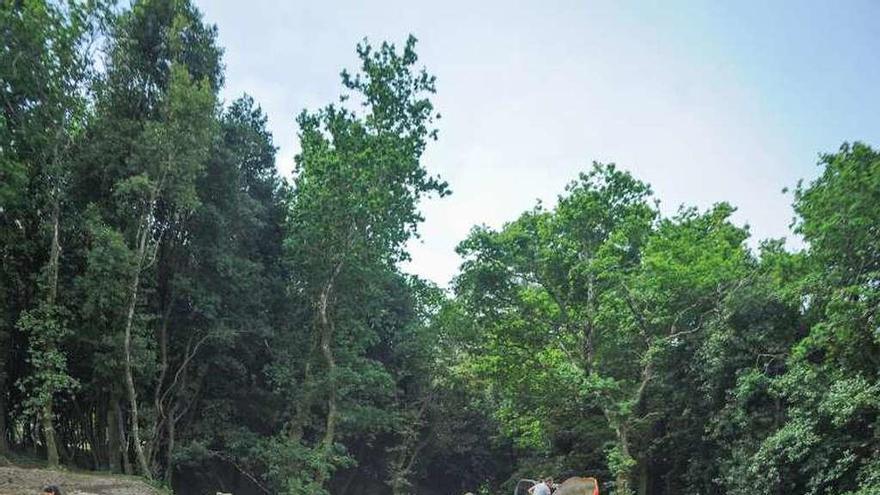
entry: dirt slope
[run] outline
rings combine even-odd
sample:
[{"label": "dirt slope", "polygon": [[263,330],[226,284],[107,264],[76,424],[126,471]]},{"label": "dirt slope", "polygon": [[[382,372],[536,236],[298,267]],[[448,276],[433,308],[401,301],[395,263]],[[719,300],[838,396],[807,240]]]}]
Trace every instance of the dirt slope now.
[{"label": "dirt slope", "polygon": [[42,487],[48,484],[54,484],[59,485],[65,495],[168,495],[167,493],[154,488],[135,478],[122,476],[78,473],[71,472],[3,466],[0,470],[0,495],[39,495]]}]

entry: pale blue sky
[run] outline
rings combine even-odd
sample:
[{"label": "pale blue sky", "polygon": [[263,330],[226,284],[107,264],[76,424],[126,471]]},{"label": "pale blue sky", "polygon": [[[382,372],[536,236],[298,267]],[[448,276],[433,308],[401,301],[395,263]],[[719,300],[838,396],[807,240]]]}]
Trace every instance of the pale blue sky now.
[{"label": "pale blue sky", "polygon": [[453,196],[425,202],[422,240],[411,245],[413,260],[405,269],[446,285],[460,263],[453,249],[475,223],[500,227],[541,198],[551,205],[567,183],[594,160],[614,162],[651,184],[668,214],[682,204],[704,207],[723,199],[740,208],[736,220],[750,225],[755,238],[790,236],[791,198],[780,190],[817,174],[817,153],[836,150],[844,140],[860,140],[880,146],[880,1],[838,1],[633,2],[611,1],[360,1],[198,0],[208,22],[217,23],[225,52],[227,101],[247,91],[264,107],[279,150],[278,167],[289,174],[297,148],[295,115],[304,108],[317,108],[339,96],[339,70],[356,66],[355,44],[365,36],[375,43],[387,40],[401,44],[409,32],[418,36],[421,61],[438,77],[437,109],[442,113],[440,140],[427,151],[426,166],[450,182]]}]

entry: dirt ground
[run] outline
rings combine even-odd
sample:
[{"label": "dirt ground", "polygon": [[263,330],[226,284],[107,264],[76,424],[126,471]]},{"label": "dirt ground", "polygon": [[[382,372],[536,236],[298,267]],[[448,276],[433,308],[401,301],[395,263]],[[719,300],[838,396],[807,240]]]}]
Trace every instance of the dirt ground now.
[{"label": "dirt ground", "polygon": [[0,495],[40,495],[42,487],[48,484],[56,484],[61,488],[64,495],[167,495],[167,493],[154,488],[134,478],[122,476],[77,473],[73,472],[3,466],[0,470]]}]

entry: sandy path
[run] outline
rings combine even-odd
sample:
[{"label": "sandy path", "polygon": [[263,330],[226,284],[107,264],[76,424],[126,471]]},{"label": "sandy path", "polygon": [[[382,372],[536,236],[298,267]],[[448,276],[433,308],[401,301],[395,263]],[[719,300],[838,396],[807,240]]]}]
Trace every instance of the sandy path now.
[{"label": "sandy path", "polygon": [[167,493],[158,490],[133,477],[110,475],[89,474],[61,471],[12,467],[0,467],[0,495],[39,495],[42,487],[48,484],[54,484],[59,485],[65,495],[167,495]]}]

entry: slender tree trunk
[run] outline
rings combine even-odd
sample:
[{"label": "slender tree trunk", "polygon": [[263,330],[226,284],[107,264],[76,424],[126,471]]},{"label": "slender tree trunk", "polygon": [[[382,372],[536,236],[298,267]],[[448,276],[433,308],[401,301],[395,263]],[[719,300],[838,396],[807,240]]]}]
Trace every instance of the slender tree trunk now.
[{"label": "slender tree trunk", "polygon": [[108,452],[108,467],[112,473],[117,473],[121,472],[120,458],[121,452],[120,430],[118,404],[118,399],[115,393],[111,393],[107,405],[107,430]]},{"label": "slender tree trunk", "polygon": [[335,439],[335,431],[338,417],[336,387],[335,383],[336,377],[336,363],[332,347],[334,334],[334,323],[329,314],[329,306],[332,296],[335,282],[343,266],[341,262],[336,265],[330,278],[320,294],[319,303],[320,337],[320,347],[326,362],[328,376],[330,380],[329,394],[327,402],[328,408],[326,422],[325,434],[322,442],[326,453],[331,452]]},{"label": "slender tree trunk", "polygon": [[129,452],[130,448],[130,438],[125,431],[125,422],[123,412],[118,399],[116,397],[112,404],[116,418],[116,423],[119,431],[120,447],[120,453],[122,457],[123,469],[123,473],[130,475],[135,473],[130,462]]},{"label": "slender tree trunk", "polygon": [[175,430],[176,428],[174,414],[176,413],[172,407],[168,413],[167,423],[167,442],[166,461],[164,482],[165,481],[170,487],[172,482],[173,466],[173,455],[175,447]]},{"label": "slender tree trunk", "polygon": [[168,325],[171,307],[170,302],[164,313],[162,323],[160,326],[158,339],[159,343],[160,357],[160,371],[154,396],[154,406],[157,412],[157,418],[161,418],[164,414],[161,401],[161,397],[163,390],[163,385],[169,368],[168,347]]},{"label": "slender tree trunk", "polygon": [[131,463],[129,455],[131,444],[131,437],[127,435],[124,439],[123,460],[124,473],[128,475],[135,475],[135,470]]},{"label": "slender tree trunk", "polygon": [[155,388],[154,397],[154,403],[155,417],[152,431],[154,432],[152,437],[145,452],[145,458],[149,460],[150,465],[157,466],[161,448],[161,437],[160,433],[165,426],[165,423],[170,420],[166,415],[163,405],[163,394],[164,390],[163,386],[169,368],[168,347],[168,322],[170,315],[170,303],[163,313],[162,323],[159,328],[158,340],[159,346],[160,371]]},{"label": "slender tree trunk", "polygon": [[133,444],[139,469],[144,476],[151,480],[151,473],[146,458],[140,436],[137,396],[133,378],[131,345],[133,320],[137,303],[141,272],[146,253],[147,239],[150,233],[145,219],[139,229],[137,238],[138,244],[137,261],[129,290],[129,298],[124,333],[124,375],[130,410],[131,428],[131,440]]},{"label": "slender tree trunk", "polygon": [[52,215],[52,226],[53,232],[50,247],[50,253],[48,269],[48,294],[47,301],[50,306],[54,305],[56,301],[61,247],[60,244],[60,205],[57,199],[53,202]]},{"label": "slender tree trunk", "polygon": [[[338,412],[336,388],[336,363],[333,351],[334,323],[329,313],[329,306],[333,293],[335,281],[342,267],[341,261],[334,269],[332,274],[320,294],[318,302],[319,336],[319,344],[326,363],[329,380],[329,386],[327,402],[327,414],[325,426],[325,432],[322,442],[323,453],[329,460],[334,446]],[[320,469],[316,480],[318,484],[323,485],[330,476],[330,466],[326,465]]]},{"label": "slender tree trunk", "polygon": [[154,403],[155,417],[153,429],[155,433],[149,445],[149,448],[145,456],[154,463],[159,454],[160,435],[157,433],[162,430],[164,422],[168,419],[165,412],[163,402],[164,385],[169,369],[169,355],[168,346],[169,334],[168,330],[174,296],[172,295],[165,299],[162,319],[159,329],[157,338],[159,346],[160,370],[154,393]]},{"label": "slender tree trunk", "polygon": [[[57,197],[53,203],[52,218],[53,233],[50,248],[50,254],[48,270],[49,279],[48,284],[49,293],[48,294],[47,303],[50,308],[54,307],[56,303],[60,256],[60,207]],[[41,422],[47,453],[47,459],[49,467],[57,467],[59,463],[59,456],[55,433],[53,411],[53,390],[50,390],[46,397],[46,401],[41,408]],[[54,343],[50,342],[48,346],[53,347]],[[51,352],[54,349],[46,349]]]},{"label": "slender tree trunk", "polygon": [[405,495],[411,491],[406,488],[410,486],[409,478],[413,472],[414,467],[422,450],[430,443],[430,432],[422,441],[417,444],[407,459],[404,453],[399,460],[394,462],[394,468],[395,472],[392,479],[392,491],[393,495]]},{"label": "slender tree trunk", "polygon": [[329,289],[322,294],[321,301],[320,317],[321,321],[321,350],[326,362],[328,375],[331,381],[329,389],[329,393],[327,401],[328,409],[327,413],[325,434],[322,442],[326,451],[329,452],[332,448],[334,442],[337,417],[337,400],[335,383],[336,363],[332,348],[332,341],[333,337],[332,326],[327,314],[327,299],[329,296]]},{"label": "slender tree trunk", "polygon": [[44,402],[41,412],[41,426],[44,438],[46,449],[47,460],[49,467],[57,467],[59,464],[59,456],[53,421],[52,399]]},{"label": "slender tree trunk", "polygon": [[432,388],[422,400],[417,413],[405,430],[397,456],[391,462],[391,486],[393,495],[402,495],[408,492],[409,480],[421,452],[430,442],[434,430],[430,426],[422,438],[422,428],[425,424],[429,408],[434,399],[434,389]]},{"label": "slender tree trunk", "polygon": [[[624,470],[617,473],[615,491],[615,495],[630,495],[632,483],[631,482],[632,474],[630,470]],[[628,432],[625,426],[620,426],[616,428],[616,433],[621,455],[626,460],[631,459],[628,436]]]},{"label": "slender tree trunk", "polygon": [[[6,383],[5,370],[0,368],[0,456],[8,454],[9,450],[7,425],[6,416],[7,412],[6,389]],[[1,365],[5,365],[5,359],[0,364]]]},{"label": "slender tree trunk", "polygon": [[[103,435],[106,430],[105,417],[101,414],[100,405],[100,401],[93,404],[85,414],[81,413],[84,418],[84,433],[86,448],[91,455],[93,462],[93,469],[98,470],[105,466],[104,448],[106,444],[106,439]],[[78,410],[81,410],[79,402],[75,402]]]},{"label": "slender tree trunk", "polygon": [[314,379],[312,369],[312,361],[317,353],[319,345],[319,338],[313,334],[310,348],[305,360],[303,382],[302,386],[303,392],[301,400],[296,403],[294,416],[290,428],[289,437],[298,443],[302,438],[305,426],[309,419],[314,399]]}]

